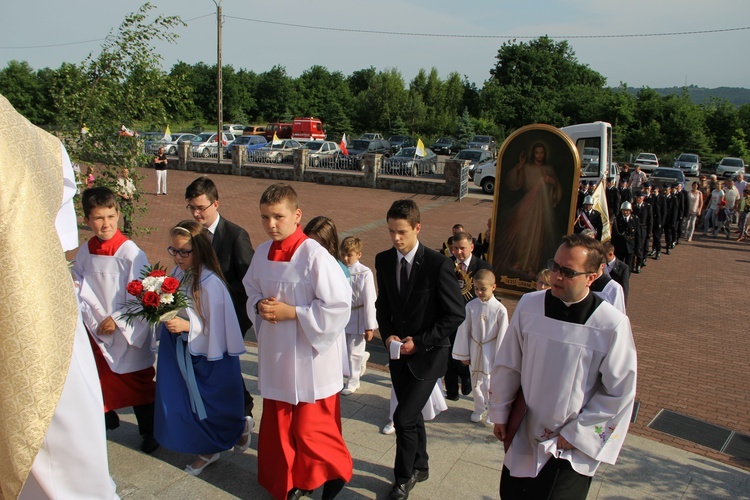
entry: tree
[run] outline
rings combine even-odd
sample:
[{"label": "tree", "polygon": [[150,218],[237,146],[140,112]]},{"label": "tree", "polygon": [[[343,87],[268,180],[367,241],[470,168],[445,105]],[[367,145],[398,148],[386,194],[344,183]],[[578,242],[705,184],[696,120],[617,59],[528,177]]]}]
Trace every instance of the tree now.
[{"label": "tree", "polygon": [[277,65],[270,70],[266,72],[259,74],[258,79],[256,100],[258,107],[258,113],[268,121],[289,121],[293,118],[295,105],[297,100],[293,81],[286,75],[286,69],[282,66]]},{"label": "tree", "polygon": [[35,73],[28,63],[15,60],[11,60],[5,68],[0,71],[0,94],[4,95],[17,111],[33,123],[40,124],[46,123],[43,110],[39,105],[40,98],[42,93],[40,83]]}]

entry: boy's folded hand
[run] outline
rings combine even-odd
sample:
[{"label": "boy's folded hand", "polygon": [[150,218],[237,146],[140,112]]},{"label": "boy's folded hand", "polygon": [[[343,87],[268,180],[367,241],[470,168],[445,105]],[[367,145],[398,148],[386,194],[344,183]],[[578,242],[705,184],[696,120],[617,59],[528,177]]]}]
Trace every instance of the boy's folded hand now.
[{"label": "boy's folded hand", "polygon": [[116,325],[114,321],[110,315],[100,323],[97,329],[97,335],[109,335],[113,334],[116,328]]}]

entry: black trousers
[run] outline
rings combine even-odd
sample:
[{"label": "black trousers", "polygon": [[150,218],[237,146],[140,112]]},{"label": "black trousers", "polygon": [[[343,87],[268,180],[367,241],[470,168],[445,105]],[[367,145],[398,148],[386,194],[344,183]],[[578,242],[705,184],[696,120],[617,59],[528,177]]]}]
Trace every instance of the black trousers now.
[{"label": "black trousers", "polygon": [[416,469],[424,470],[429,468],[426,444],[426,436],[422,410],[429,399],[438,379],[432,379],[418,380],[411,372],[405,361],[395,362],[391,361],[390,365],[392,382],[398,401],[393,419],[396,432],[396,454],[394,466],[395,484],[404,484],[410,479]]},{"label": "black trousers", "polygon": [[535,478],[519,478],[511,476],[508,468],[504,466],[502,472],[500,486],[500,496],[502,500],[535,500],[539,499],[560,500],[585,500],[590,487],[592,477],[582,475],[575,471],[567,460],[554,458],[549,460]]},{"label": "black trousers", "polygon": [[653,250],[657,252],[661,252],[661,241],[662,233],[663,229],[660,227],[654,227],[653,230]]},{"label": "black trousers", "polygon": [[670,224],[666,225],[665,225],[664,229],[665,237],[665,241],[667,248],[669,248],[675,240],[675,229],[674,225]]},{"label": "black trousers", "polygon": [[140,436],[153,436],[154,422],[154,409],[155,403],[146,403],[148,404],[133,406],[133,410],[137,421]]}]

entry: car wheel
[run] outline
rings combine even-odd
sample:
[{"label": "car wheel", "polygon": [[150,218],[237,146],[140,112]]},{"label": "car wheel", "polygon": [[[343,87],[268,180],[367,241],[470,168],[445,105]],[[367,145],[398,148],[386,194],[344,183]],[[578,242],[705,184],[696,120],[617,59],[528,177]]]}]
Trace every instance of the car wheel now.
[{"label": "car wheel", "polygon": [[282,162],[282,158],[281,154],[277,154],[275,157],[275,161],[277,164]]},{"label": "car wheel", "polygon": [[491,177],[485,177],[481,182],[481,187],[484,193],[487,194],[494,194],[494,188],[495,190],[494,182],[495,184],[495,179]]},{"label": "car wheel", "polygon": [[203,149],[201,153],[201,157],[204,158],[208,158],[210,157],[210,153],[208,149]]},{"label": "car wheel", "polygon": [[411,174],[414,178],[415,177],[419,176],[419,170],[417,165],[414,165],[412,168]]},{"label": "car wheel", "polygon": [[177,150],[176,147],[172,146],[173,147],[170,147],[167,153],[168,155],[172,155],[173,156],[177,154]]},{"label": "car wheel", "polygon": [[430,169],[430,174],[436,174],[437,170],[437,168],[436,163],[431,163],[430,166],[429,171]]},{"label": "car wheel", "polygon": [[312,163],[313,167],[317,168],[320,164],[320,159],[316,157],[315,159],[314,157]]}]

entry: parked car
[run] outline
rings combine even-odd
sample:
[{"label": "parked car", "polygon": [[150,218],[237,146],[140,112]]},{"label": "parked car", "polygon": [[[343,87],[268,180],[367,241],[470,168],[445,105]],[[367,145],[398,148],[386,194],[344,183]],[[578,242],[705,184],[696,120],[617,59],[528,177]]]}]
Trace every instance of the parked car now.
[{"label": "parked car", "polygon": [[696,154],[685,153],[681,153],[678,158],[674,161],[673,168],[679,168],[685,173],[692,176],[700,176],[702,165],[700,156]]},{"label": "parked car", "polygon": [[681,184],[685,187],[685,176],[681,169],[677,168],[660,167],[653,170],[647,181],[652,185],[673,184]]},{"label": "parked car", "polygon": [[291,138],[303,142],[317,140],[324,140],[326,137],[326,133],[323,127],[321,120],[313,117],[299,117],[293,119]]},{"label": "parked car", "polygon": [[425,157],[416,156],[416,147],[405,147],[398,151],[397,154],[383,162],[383,169],[385,173],[393,175],[406,175],[416,177],[420,175],[431,174],[435,174],[437,170],[437,156],[430,148],[425,148]]},{"label": "parked car", "polygon": [[724,157],[719,163],[716,170],[716,175],[720,177],[731,177],[736,174],[741,173],[746,173],[746,166],[743,159],[734,157]]},{"label": "parked car", "polygon": [[290,139],[292,136],[292,123],[278,122],[275,122],[266,124],[265,130],[263,134],[267,141],[271,142],[275,134],[278,139]]},{"label": "parked car", "polygon": [[355,170],[363,170],[364,167],[363,160],[365,154],[380,154],[385,156],[386,158],[391,156],[391,147],[389,142],[384,139],[374,139],[370,140],[362,139],[354,139],[347,144],[347,148],[348,155],[341,154],[337,160],[339,166],[344,169]]},{"label": "parked car", "polygon": [[360,136],[360,139],[367,140],[384,139],[381,133],[365,133]]},{"label": "parked car", "polygon": [[302,144],[295,140],[291,139],[285,139],[276,144],[268,143],[253,153],[253,158],[260,161],[276,163],[289,162],[293,155],[293,151],[300,148]]},{"label": "parked car", "polygon": [[232,158],[232,154],[235,146],[245,146],[249,156],[254,151],[264,147],[268,143],[263,135],[243,135],[236,138],[233,142],[229,144],[225,150],[225,158]]},{"label": "parked car", "polygon": [[496,173],[496,161],[492,161],[481,165],[476,168],[474,174],[473,182],[482,189],[485,194],[494,194]]},{"label": "parked car", "polygon": [[304,149],[310,150],[309,155],[309,163],[314,167],[320,166],[321,160],[328,156],[336,155],[341,151],[339,146],[337,143],[330,141],[323,141],[317,140],[315,141],[309,141],[300,146]]},{"label": "parked car", "polygon": [[[218,155],[217,132],[204,132],[194,137],[191,141],[191,153],[194,157],[199,156],[203,158],[207,158]],[[225,148],[230,142],[234,140],[234,136],[227,133],[222,133],[223,145]]]},{"label": "parked car", "polygon": [[659,160],[656,154],[650,153],[645,153],[643,152],[638,154],[634,163],[634,167],[639,166],[641,170],[648,173],[659,167]]},{"label": "parked car", "polygon": [[[246,126],[242,131],[242,135],[264,135],[265,133],[266,128],[267,127],[263,126],[251,125],[253,126]],[[268,138],[267,141],[268,143]]]},{"label": "parked car", "polygon": [[600,168],[600,152],[599,148],[593,147],[584,147],[581,157],[582,176],[599,176]]},{"label": "parked car", "polygon": [[404,135],[393,135],[389,137],[388,142],[390,143],[392,152],[395,153],[399,151],[400,149],[408,147],[416,146],[416,141],[412,137]]},{"label": "parked car", "polygon": [[167,155],[171,155],[173,156],[177,154],[178,143],[184,141],[192,141],[196,137],[195,134],[185,133],[176,133],[171,135],[169,141],[165,141],[164,138],[152,143],[148,152],[152,154],[156,154],[159,147],[163,147]]},{"label": "parked car", "polygon": [[239,136],[243,134],[243,129],[244,131],[245,126],[240,124],[224,124],[222,128],[222,130],[226,133],[230,133],[236,136]]},{"label": "parked car", "polygon": [[469,162],[468,169],[469,167],[469,179],[473,179],[475,174],[475,170],[478,165],[494,160],[494,157],[490,151],[477,149],[466,149],[459,151],[454,158],[458,160],[468,160]]},{"label": "parked car", "polygon": [[476,135],[466,144],[466,149],[480,149],[489,151],[492,153],[493,157],[497,155],[497,144],[496,140],[493,136],[485,135]]},{"label": "parked car", "polygon": [[437,154],[451,155],[456,153],[461,150],[460,145],[457,140],[451,137],[441,137],[436,141],[429,147]]},{"label": "parked car", "polygon": [[144,152],[149,153],[153,152],[155,153],[158,147],[152,151],[153,146],[159,141],[163,139],[165,133],[153,132],[140,132],[135,136],[143,143]]}]

